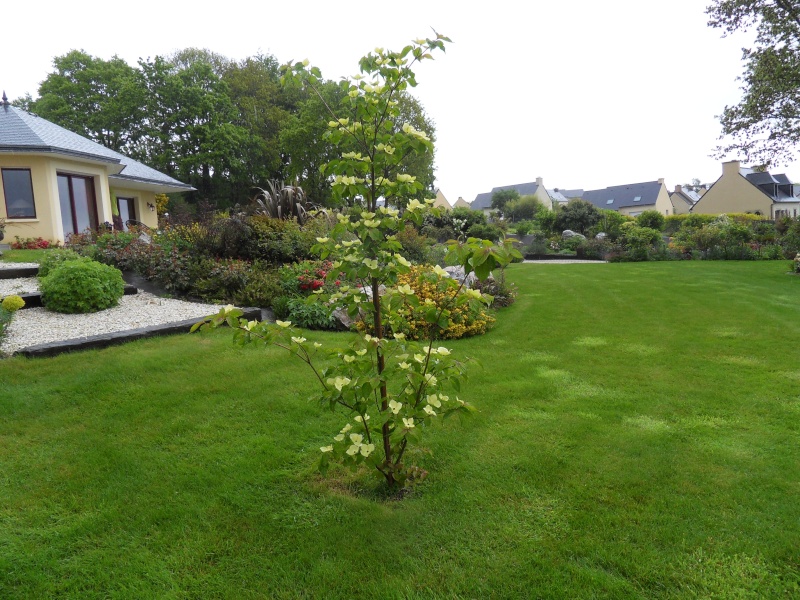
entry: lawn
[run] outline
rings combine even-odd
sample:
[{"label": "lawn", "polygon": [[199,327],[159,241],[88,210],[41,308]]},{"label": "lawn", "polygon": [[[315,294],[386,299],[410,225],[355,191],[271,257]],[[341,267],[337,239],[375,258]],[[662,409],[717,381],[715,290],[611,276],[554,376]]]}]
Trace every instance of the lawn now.
[{"label": "lawn", "polygon": [[[520,286],[519,302],[499,313],[496,327],[485,336],[447,344],[457,353],[478,358],[464,393],[481,411],[474,418],[431,428],[415,461],[432,472],[428,480],[402,500],[387,498],[368,473],[335,472],[324,480],[314,472],[319,450],[343,422],[309,398],[316,388],[302,365],[274,349],[232,346],[229,331],[171,337],[45,359],[0,360],[0,598],[791,598],[800,596],[800,314],[800,277],[787,275],[788,261],[755,263],[713,262],[511,266],[508,276]],[[349,334],[310,334],[309,339],[342,340]]]}]

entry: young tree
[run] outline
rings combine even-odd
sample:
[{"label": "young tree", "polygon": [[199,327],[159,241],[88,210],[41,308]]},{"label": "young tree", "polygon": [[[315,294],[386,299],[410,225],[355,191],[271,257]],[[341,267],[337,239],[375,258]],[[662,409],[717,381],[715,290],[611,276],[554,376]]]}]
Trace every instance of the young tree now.
[{"label": "young tree", "polygon": [[520,194],[514,188],[497,191],[493,193],[491,201],[491,208],[496,209],[502,212],[504,211],[505,207],[508,202],[517,200],[520,198]]},{"label": "young tree", "polygon": [[764,166],[791,160],[800,139],[800,3],[796,0],[714,0],[707,10],[710,26],[722,29],[724,34],[755,29],[756,35],[754,47],[743,49],[744,71],[742,78],[743,99],[736,106],[726,106],[720,118],[723,135],[731,138],[728,143],[717,148],[717,153],[720,157],[730,154],[740,154],[746,161]]},{"label": "young tree", "polygon": [[[405,170],[408,157],[433,152],[430,137],[410,123],[395,127],[400,114],[398,96],[416,83],[412,66],[419,61],[432,58],[432,52],[443,49],[448,39],[438,35],[433,39],[418,40],[395,53],[378,48],[360,60],[361,75],[339,84],[347,99],[343,106],[328,106],[320,87],[324,84],[319,71],[299,62],[286,68],[285,83],[306,86],[319,96],[329,111],[327,139],[340,151],[323,169],[332,180],[334,197],[344,201],[359,200],[363,208],[339,215],[337,226],[313,248],[323,257],[336,259],[328,276],[335,280],[342,272],[348,281],[360,282],[358,286],[342,288],[330,297],[320,294],[320,299],[343,302],[352,318],[361,315],[369,330],[346,348],[330,352],[327,367],[317,367],[323,345],[309,342],[287,322],[268,324],[239,320],[240,312],[228,306],[207,322],[213,326],[226,322],[237,330],[243,342],[261,340],[284,347],[310,366],[323,388],[323,401],[332,408],[343,407],[352,418],[334,437],[332,443],[321,448],[320,468],[324,471],[332,459],[351,466],[370,464],[392,489],[424,476],[424,472],[405,461],[407,449],[417,440],[422,427],[434,418],[471,410],[467,404],[443,392],[450,385],[457,391],[466,366],[445,347],[434,347],[433,339],[451,325],[447,304],[422,304],[409,284],[398,285],[398,276],[410,271],[410,263],[401,253],[402,247],[395,236],[408,224],[421,225],[425,205],[412,197],[402,215],[398,209],[378,205],[379,198],[409,198],[424,186]],[[509,263],[513,253],[507,247],[499,248],[477,239],[451,248],[452,259],[484,279],[493,268]],[[437,266],[427,280],[459,305],[489,300],[473,289],[461,294],[463,287]],[[404,310],[423,309],[430,336],[427,346],[412,341],[397,331]]]},{"label": "young tree", "polygon": [[556,225],[558,229],[562,231],[567,229],[579,232],[585,234],[587,230],[601,220],[601,215],[598,209],[591,203],[587,201],[579,199],[572,199],[565,205],[560,207],[556,215]]}]

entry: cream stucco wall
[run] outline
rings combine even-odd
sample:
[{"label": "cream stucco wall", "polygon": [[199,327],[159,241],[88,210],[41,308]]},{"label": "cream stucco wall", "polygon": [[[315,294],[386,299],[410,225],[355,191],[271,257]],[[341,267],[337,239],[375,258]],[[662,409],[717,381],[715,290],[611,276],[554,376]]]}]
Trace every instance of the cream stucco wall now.
[{"label": "cream stucco wall", "polygon": [[664,183],[660,179],[661,183],[655,206],[655,210],[659,211],[663,215],[668,216],[674,214],[674,208],[669,196],[669,193]]},{"label": "cream stucco wall", "polygon": [[640,214],[645,211],[652,210],[656,210],[656,204],[644,204],[646,205],[638,206],[621,207],[616,211],[622,214],[628,216],[634,217]]},{"label": "cream stucco wall", "polygon": [[449,202],[439,188],[436,191],[435,202],[433,203],[433,207],[440,208],[447,210],[450,210],[452,207]]},{"label": "cream stucco wall", "polygon": [[146,224],[147,226],[155,229],[158,225],[157,213],[148,209],[148,203],[154,206],[156,205],[154,192],[142,190],[130,189],[121,187],[117,187],[112,184],[111,191],[112,202],[116,197],[133,198],[135,202],[136,219]]},{"label": "cream stucco wall", "polygon": [[701,214],[755,213],[757,211],[763,215],[772,217],[772,199],[747,180],[739,171],[739,161],[723,162],[723,174],[711,187],[692,208],[691,212]]},{"label": "cream stucco wall", "polygon": [[692,206],[685,201],[679,194],[675,193],[670,198],[672,204],[673,210],[670,214],[676,215],[683,214],[688,214]]}]

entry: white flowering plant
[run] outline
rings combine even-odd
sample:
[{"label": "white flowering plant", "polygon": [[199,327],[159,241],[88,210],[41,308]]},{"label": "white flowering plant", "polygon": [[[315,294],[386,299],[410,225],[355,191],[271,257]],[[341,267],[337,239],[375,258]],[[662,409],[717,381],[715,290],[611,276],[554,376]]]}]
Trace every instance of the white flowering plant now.
[{"label": "white flowering plant", "polygon": [[[278,321],[274,324],[244,320],[240,310],[228,305],[192,329],[229,324],[239,343],[261,342],[285,348],[310,367],[322,388],[321,400],[333,410],[344,409],[348,419],[321,449],[320,470],[325,473],[333,460],[352,467],[369,464],[391,489],[418,482],[427,474],[423,469],[407,463],[409,445],[419,442],[420,433],[436,419],[475,410],[457,396],[466,374],[466,362],[455,357],[449,348],[435,344],[436,332],[451,326],[447,309],[432,304],[424,313],[433,333],[427,344],[409,340],[401,333],[390,333],[400,307],[421,305],[410,285],[397,286],[397,277],[411,268],[395,235],[407,225],[419,226],[433,201],[420,202],[414,199],[399,203],[405,211],[378,205],[378,198],[406,198],[422,189],[413,176],[403,171],[406,158],[413,154],[433,152],[428,136],[409,125],[396,129],[393,120],[399,116],[395,96],[409,85],[416,85],[410,65],[432,57],[431,52],[443,48],[448,39],[439,35],[434,39],[418,40],[396,53],[378,49],[360,61],[362,74],[344,82],[347,117],[331,109],[329,139],[342,149],[341,157],[326,166],[336,196],[361,203],[362,208],[341,216],[327,237],[318,238],[313,250],[322,257],[334,260],[329,278],[344,272],[346,280],[357,284],[341,287],[332,295],[319,288],[308,301],[337,302],[370,323],[370,333],[360,335],[343,348],[324,348],[320,343],[308,341],[290,322]],[[508,250],[474,238],[452,246],[450,256],[468,273],[474,271],[480,278],[507,263]],[[283,80],[315,87],[322,76],[304,62],[286,67]],[[464,284],[451,279],[438,267],[430,276],[445,282],[459,302],[489,303],[492,298],[479,293],[459,294]]]}]

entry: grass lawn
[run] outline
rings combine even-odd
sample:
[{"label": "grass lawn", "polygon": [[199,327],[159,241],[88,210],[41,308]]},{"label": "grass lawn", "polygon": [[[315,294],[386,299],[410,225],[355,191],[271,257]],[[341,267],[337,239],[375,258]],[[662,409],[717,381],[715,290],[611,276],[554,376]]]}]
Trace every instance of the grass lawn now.
[{"label": "grass lawn", "polygon": [[40,262],[45,253],[49,251],[39,249],[37,250],[2,250],[3,255],[0,258],[0,262],[4,261],[9,263],[30,262]]},{"label": "grass lawn", "polygon": [[[403,501],[385,498],[370,475],[338,471],[324,480],[314,472],[320,446],[328,443],[344,421],[308,399],[315,389],[309,373],[278,350],[232,346],[229,331],[171,337],[45,359],[0,361],[0,598],[797,598],[800,592],[800,277],[787,275],[788,261],[756,263],[700,262],[587,265],[513,265],[508,274],[521,290],[519,302],[499,314],[496,327],[485,336],[447,344],[457,353],[478,358],[464,393],[481,411],[474,419],[431,428],[415,461],[432,472],[428,480]],[[310,334],[308,338],[336,342],[350,334]]]}]

